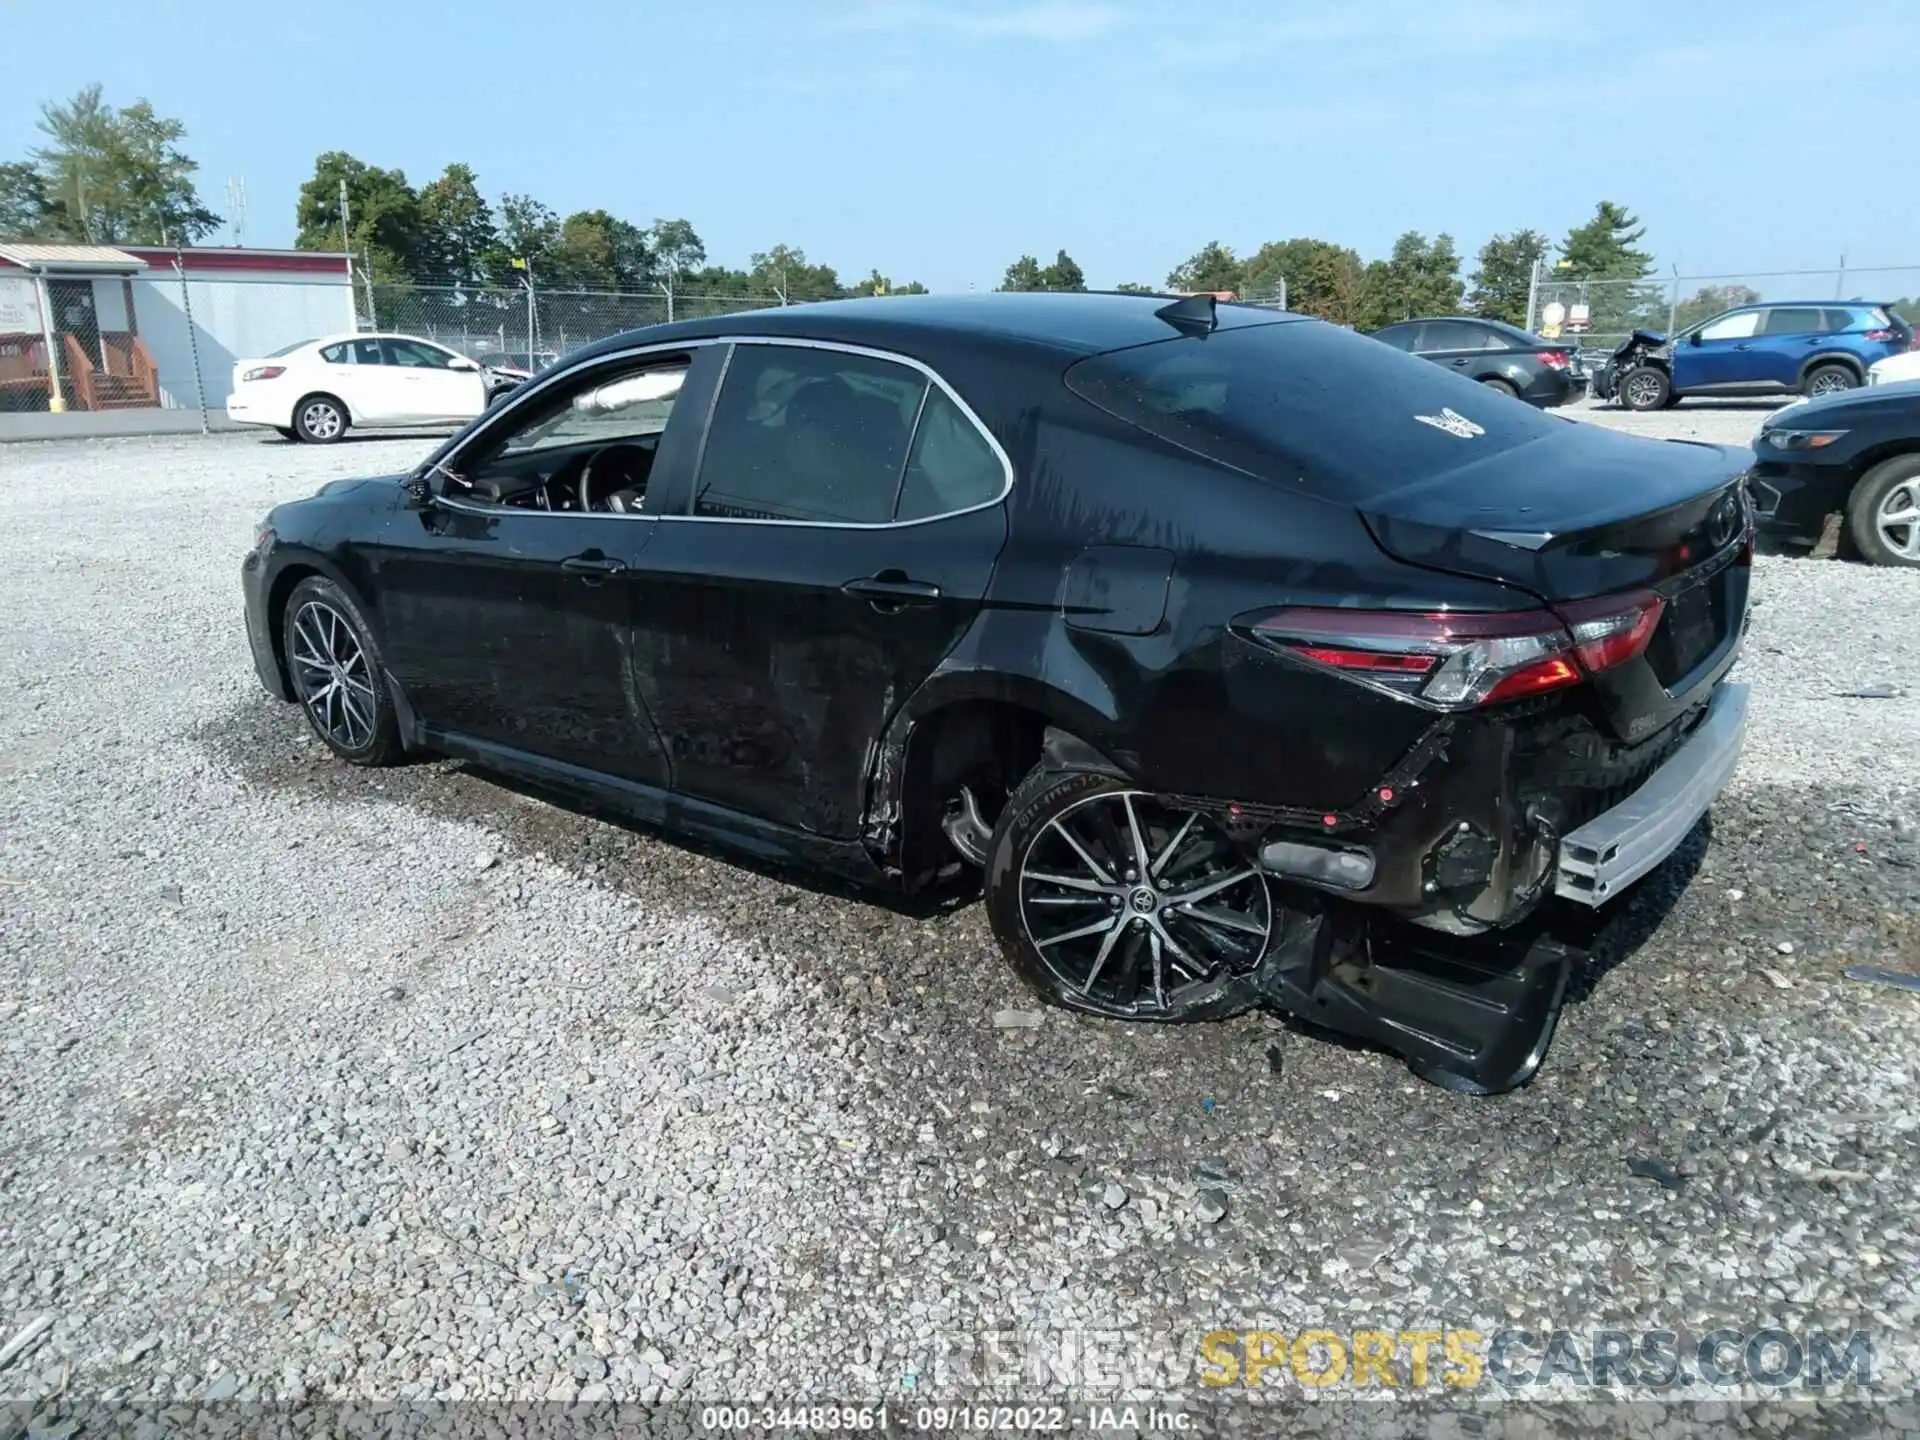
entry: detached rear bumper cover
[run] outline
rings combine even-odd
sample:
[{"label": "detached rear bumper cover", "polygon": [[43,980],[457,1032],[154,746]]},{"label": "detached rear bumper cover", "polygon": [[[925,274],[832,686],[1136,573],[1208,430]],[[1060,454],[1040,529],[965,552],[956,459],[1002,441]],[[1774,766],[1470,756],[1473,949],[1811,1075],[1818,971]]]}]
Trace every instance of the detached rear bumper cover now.
[{"label": "detached rear bumper cover", "polygon": [[1717,686],[1706,716],[1689,739],[1631,797],[1561,838],[1555,892],[1561,897],[1592,906],[1603,904],[1668,857],[1711,805],[1737,766],[1747,722],[1749,686],[1724,682]]}]

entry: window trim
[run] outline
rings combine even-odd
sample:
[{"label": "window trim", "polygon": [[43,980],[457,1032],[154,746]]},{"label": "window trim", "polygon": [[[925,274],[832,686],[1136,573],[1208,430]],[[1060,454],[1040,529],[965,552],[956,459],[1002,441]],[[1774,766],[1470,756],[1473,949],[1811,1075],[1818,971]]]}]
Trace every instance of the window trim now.
[{"label": "window trim", "polygon": [[[728,347],[706,414],[698,418],[701,430],[686,504],[693,505],[714,413],[732,361],[733,348],[745,344],[818,349],[863,356],[904,365],[937,384],[987,444],[1001,466],[1004,483],[996,496],[974,505],[914,519],[879,522],[824,521],[711,516],[671,512],[632,514],[529,510],[476,503],[438,494],[439,502],[470,513],[580,520],[584,518],[630,521],[761,525],[859,531],[902,529],[941,521],[1003,505],[1013,490],[1016,475],[1009,455],[979,415],[940,373],[922,360],[897,352],[845,342],[765,335],[718,335],[655,342],[597,356],[579,368],[547,373],[519,387],[498,409],[485,417],[488,424],[456,439],[444,451],[423,464],[419,471],[455,472],[460,456],[481,441],[481,437],[550,388],[570,381],[581,372],[651,355],[679,353],[718,345]],[[909,458],[925,403],[925,394],[908,441]]]}]

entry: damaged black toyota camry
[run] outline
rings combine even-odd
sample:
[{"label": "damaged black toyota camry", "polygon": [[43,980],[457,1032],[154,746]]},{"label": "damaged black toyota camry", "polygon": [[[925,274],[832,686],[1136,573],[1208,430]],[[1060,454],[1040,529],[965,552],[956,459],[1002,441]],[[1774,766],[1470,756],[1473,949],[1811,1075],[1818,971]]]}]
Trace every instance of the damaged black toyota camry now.
[{"label": "damaged black toyota camry", "polygon": [[1145,1020],[1208,1019],[1264,1002],[1394,1048],[1434,1082],[1487,1093],[1524,1083],[1545,1055],[1576,953],[1527,920],[1543,907],[1600,907],[1668,856],[1710,805],[1737,761],[1747,713],[1744,687],[1725,682],[1746,622],[1753,530],[1738,464],[1718,447],[1642,440],[1547,415],[1376,342],[1317,321],[1198,297],[999,294],[839,301],[646,329],[597,344],[537,377],[404,476],[338,483],[269,515],[244,566],[247,625],[259,675],[346,762],[380,765],[412,750],[446,754],[743,854],[924,893],[980,871],[990,923],[1014,970],[1045,999],[1088,1015]]}]

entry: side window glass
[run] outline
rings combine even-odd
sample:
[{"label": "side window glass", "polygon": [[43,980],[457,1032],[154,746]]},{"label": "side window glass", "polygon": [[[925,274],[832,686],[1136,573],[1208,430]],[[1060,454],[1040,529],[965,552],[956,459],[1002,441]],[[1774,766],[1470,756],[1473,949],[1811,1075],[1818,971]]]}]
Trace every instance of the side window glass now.
[{"label": "side window glass", "polygon": [[1449,351],[1480,349],[1480,338],[1470,327],[1450,322],[1430,322],[1422,326],[1419,350],[1427,353]]},{"label": "side window glass", "polygon": [[353,364],[353,346],[348,342],[341,342],[323,348],[320,353],[322,360],[329,364]]},{"label": "side window glass", "polygon": [[937,386],[930,389],[913,440],[895,518],[902,521],[924,519],[989,503],[1000,495],[1007,479],[1002,461],[976,426],[947,394]]},{"label": "side window glass", "polygon": [[1766,324],[1763,333],[1770,335],[1791,335],[1817,333],[1823,329],[1824,316],[1822,310],[1800,307],[1785,307],[1767,311]]},{"label": "side window glass", "polygon": [[1869,329],[1864,313],[1845,309],[1829,309],[1824,312],[1822,324],[1820,328],[1823,333],[1844,333],[1854,329]]},{"label": "side window glass", "polygon": [[710,517],[877,524],[892,519],[914,425],[929,383],[921,373],[888,360],[825,349],[745,344],[735,345],[716,403],[696,483],[692,514]]},{"label": "side window glass", "polygon": [[1761,315],[1759,311],[1743,311],[1724,316],[1706,325],[1699,333],[1701,340],[1708,341],[1750,338],[1756,334]]},{"label": "side window glass", "polygon": [[646,441],[654,443],[665,429],[688,373],[688,360],[678,356],[668,363],[622,374],[599,373],[585,388],[574,390],[545,407],[508,437],[499,453],[504,457],[568,446]]},{"label": "side window glass", "polygon": [[359,339],[351,342],[353,363],[364,365],[380,365],[386,363],[378,339]]},{"label": "side window glass", "polygon": [[1403,351],[1412,349],[1418,327],[1405,325],[1396,325],[1377,332],[1374,338]]},{"label": "side window glass", "polygon": [[385,342],[389,357],[389,363],[404,367],[415,368],[444,369],[448,367],[453,357],[448,353],[435,347],[408,340],[390,340]]}]

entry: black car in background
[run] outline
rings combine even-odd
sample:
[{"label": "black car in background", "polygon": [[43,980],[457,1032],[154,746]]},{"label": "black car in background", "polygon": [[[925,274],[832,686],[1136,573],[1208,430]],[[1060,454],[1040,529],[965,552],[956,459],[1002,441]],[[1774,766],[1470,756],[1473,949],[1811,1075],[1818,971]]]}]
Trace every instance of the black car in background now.
[{"label": "black car in background", "polygon": [[1584,396],[1587,384],[1575,344],[1544,339],[1505,322],[1469,317],[1436,317],[1409,320],[1371,332],[1372,338],[1452,370],[1491,389],[1545,408],[1559,406]]},{"label": "black car in background", "polygon": [[674,832],[912,892],[939,892],[977,871],[992,927],[1014,970],[1048,1001],[1102,1017],[1191,1021],[1270,1002],[1397,1049],[1436,1082],[1484,1092],[1523,1083],[1546,1052],[1575,954],[1528,921],[1540,906],[1610,902],[1675,848],[1730,774],[1744,731],[1745,687],[1722,682],[1744,633],[1752,539],[1739,470],[1724,450],[1565,424],[1327,323],[1196,297],[994,294],[839,301],[659,326],[596,344],[532,380],[404,476],[336,483],[268,515],[243,566],[247,625],[258,674],[345,761],[379,765],[414,749],[454,755]]},{"label": "black car in background", "polygon": [[1769,416],[1756,436],[1749,488],[1762,528],[1780,539],[1808,545],[1819,541],[1829,516],[1838,511],[1844,518],[1844,534],[1858,557],[1882,565],[1920,566],[1920,380],[1851,390],[1790,404]]}]

